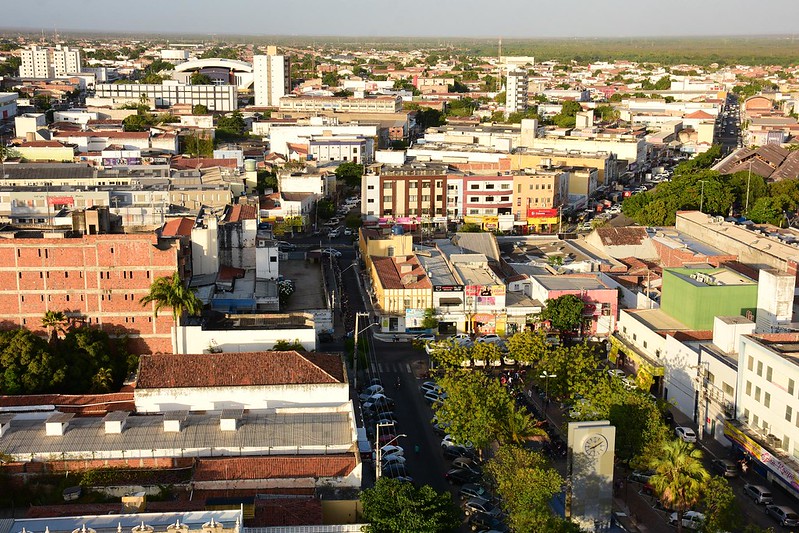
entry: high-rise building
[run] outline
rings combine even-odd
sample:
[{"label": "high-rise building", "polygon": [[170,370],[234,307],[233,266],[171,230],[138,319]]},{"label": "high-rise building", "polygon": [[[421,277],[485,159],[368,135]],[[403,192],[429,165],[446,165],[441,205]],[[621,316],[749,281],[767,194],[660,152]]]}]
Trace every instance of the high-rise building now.
[{"label": "high-rise building", "polygon": [[81,72],[81,57],[80,50],[58,46],[54,49],[48,48],[41,48],[34,45],[29,49],[23,50],[21,54],[20,77],[25,78],[37,78],[46,79]]},{"label": "high-rise building", "polygon": [[276,47],[268,46],[266,55],[254,55],[253,62],[255,106],[278,106],[280,98],[289,93],[291,89],[290,72],[290,61],[289,56],[277,55]]},{"label": "high-rise building", "polygon": [[527,110],[528,87],[528,76],[526,70],[510,70],[507,75],[506,88],[506,114],[517,112],[523,112]]}]

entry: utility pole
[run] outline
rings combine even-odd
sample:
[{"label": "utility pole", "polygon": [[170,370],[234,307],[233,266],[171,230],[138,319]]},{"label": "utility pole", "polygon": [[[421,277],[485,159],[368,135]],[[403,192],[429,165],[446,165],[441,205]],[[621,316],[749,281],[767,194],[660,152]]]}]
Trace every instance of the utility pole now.
[{"label": "utility pole", "polygon": [[748,209],[750,193],[750,187],[752,167],[753,158],[750,158],[749,163],[749,170],[747,182],[746,200],[745,207],[745,212],[748,213]]},{"label": "utility pole", "polygon": [[704,185],[706,180],[698,180],[701,185],[700,205],[700,213],[703,212],[703,208],[704,190]]},{"label": "utility pole", "polygon": [[[358,348],[358,342],[360,330],[359,329],[359,318],[362,316],[368,318],[368,313],[364,312],[356,312],[355,317],[354,340],[353,371],[353,381],[354,387],[357,393],[357,372],[359,355]],[[370,325],[363,329],[365,330],[374,324],[368,324]]]}]

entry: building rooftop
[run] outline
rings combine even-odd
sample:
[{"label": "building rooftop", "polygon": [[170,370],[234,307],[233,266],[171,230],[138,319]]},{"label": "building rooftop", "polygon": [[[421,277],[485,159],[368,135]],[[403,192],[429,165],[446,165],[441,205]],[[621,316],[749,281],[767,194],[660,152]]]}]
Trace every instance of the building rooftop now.
[{"label": "building rooftop", "polygon": [[727,286],[732,285],[755,285],[756,281],[734,270],[725,267],[709,268],[705,265],[697,268],[686,267],[684,268],[673,268],[665,269],[665,271],[678,275],[680,278],[694,286],[701,287],[709,285]]},{"label": "building rooftop", "polygon": [[103,417],[83,417],[70,420],[63,435],[46,436],[44,420],[14,419],[0,440],[4,453],[12,455],[43,454],[83,454],[90,457],[92,452],[114,454],[124,452],[131,457],[145,457],[153,455],[151,450],[209,449],[214,448],[239,449],[285,448],[296,454],[297,447],[349,447],[352,443],[352,423],[346,407],[336,411],[329,409],[322,411],[288,409],[250,411],[239,420],[236,431],[221,431],[218,414],[199,413],[187,414],[179,432],[164,431],[164,415],[132,415],[127,418],[122,433],[105,433]]},{"label": "building rooftop", "polygon": [[430,247],[416,245],[414,249],[417,259],[425,271],[433,286],[448,286],[457,285],[458,281],[454,277],[442,255],[437,249]]},{"label": "building rooftop", "polygon": [[409,256],[399,256],[389,257],[371,256],[371,260],[378,277],[383,288],[388,290],[397,289],[428,289],[432,288],[432,284],[423,268],[414,255]]},{"label": "building rooftop", "polygon": [[197,354],[196,355],[172,354],[142,355],[140,359],[139,372],[136,386],[137,390],[163,388],[261,386],[280,385],[337,384],[346,382],[342,361],[338,355],[315,353],[302,353],[295,351],[266,351],[260,352]]},{"label": "building rooftop", "polygon": [[631,317],[643,323],[650,329],[657,331],[689,331],[692,329],[683,323],[667,314],[660,309],[647,309],[645,310],[625,310]]},{"label": "building rooftop", "polygon": [[113,514],[39,518],[27,519],[16,519],[0,520],[0,533],[19,533],[24,530],[30,532],[48,530],[52,533],[70,533],[81,530],[84,526],[99,533],[117,533],[119,526],[127,533],[133,528],[144,523],[159,531],[166,531],[167,527],[178,523],[188,525],[190,530],[198,530],[212,518],[227,530],[233,530],[237,522],[242,525],[243,517],[240,510],[209,510],[203,511],[148,513]]},{"label": "building rooftop", "polygon": [[535,278],[545,289],[553,291],[569,291],[592,290],[611,290],[611,288],[604,283],[595,275],[547,275],[545,276],[538,276]]}]

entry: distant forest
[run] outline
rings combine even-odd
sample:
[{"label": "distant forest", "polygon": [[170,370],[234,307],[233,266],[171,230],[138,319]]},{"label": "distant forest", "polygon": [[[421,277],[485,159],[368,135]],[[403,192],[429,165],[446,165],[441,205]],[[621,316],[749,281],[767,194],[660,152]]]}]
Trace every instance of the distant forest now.
[{"label": "distant forest", "polygon": [[[666,38],[638,37],[616,38],[502,39],[502,55],[534,56],[537,61],[555,60],[564,61],[574,60],[580,63],[600,61],[626,60],[671,65],[687,63],[701,65],[769,64],[787,66],[799,64],[799,35],[787,36],[730,36]],[[217,45],[250,43],[258,45],[272,44],[295,48],[313,47],[317,49],[381,49],[402,50],[423,49],[477,56],[496,56],[498,52],[498,39],[476,39],[452,37],[375,37],[214,35],[209,40],[208,35],[177,34],[173,35],[117,34],[65,32],[60,37],[73,39],[144,40],[174,40],[213,43]],[[0,29],[0,38],[12,39],[21,35],[36,37],[36,33]]]}]

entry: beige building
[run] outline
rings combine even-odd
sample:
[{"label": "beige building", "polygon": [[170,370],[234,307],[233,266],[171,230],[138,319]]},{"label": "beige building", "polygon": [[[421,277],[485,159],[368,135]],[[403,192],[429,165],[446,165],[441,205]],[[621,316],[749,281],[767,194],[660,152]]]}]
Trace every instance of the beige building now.
[{"label": "beige building", "polygon": [[339,97],[288,96],[279,98],[279,111],[323,111],[377,113],[399,113],[402,109],[402,97],[390,97],[386,96],[378,97],[367,97],[363,98],[349,97],[345,98]]},{"label": "beige building", "polygon": [[409,311],[417,311],[422,314],[426,308],[432,308],[432,285],[423,268],[414,255],[388,257],[371,257],[370,273],[376,300],[376,304],[382,315],[399,315],[406,318]]},{"label": "beige building", "polygon": [[413,254],[412,234],[394,234],[389,232],[384,233],[379,230],[362,228],[360,230],[359,247],[360,255],[364,259],[367,269],[371,269],[372,257],[384,257],[407,256]]},{"label": "beige building", "polygon": [[26,141],[13,148],[24,160],[35,162],[72,162],[75,154],[75,147],[66,145],[56,141]]},{"label": "beige building", "polygon": [[597,169],[597,179],[600,184],[610,183],[618,179],[617,166],[617,157],[611,152],[578,152],[562,150],[539,150],[527,149],[516,152],[511,158],[511,170],[520,170],[545,166],[568,166],[589,167]]}]

